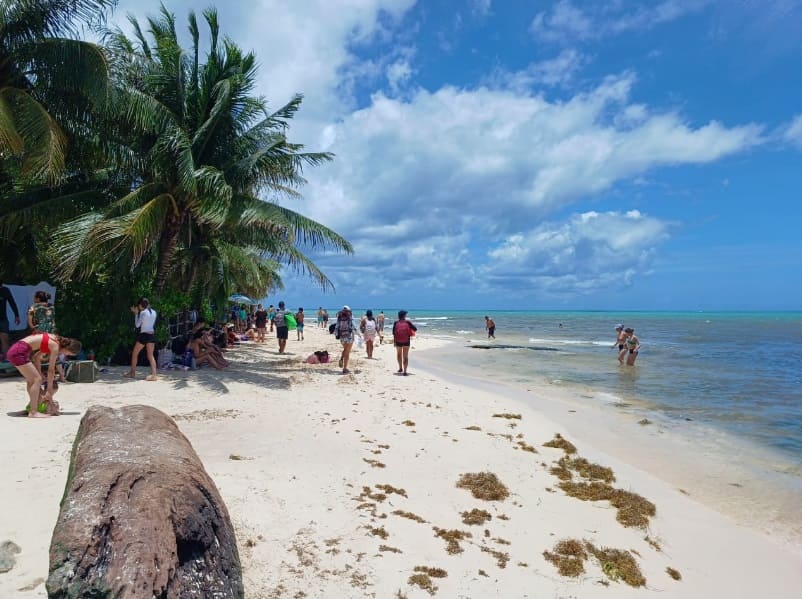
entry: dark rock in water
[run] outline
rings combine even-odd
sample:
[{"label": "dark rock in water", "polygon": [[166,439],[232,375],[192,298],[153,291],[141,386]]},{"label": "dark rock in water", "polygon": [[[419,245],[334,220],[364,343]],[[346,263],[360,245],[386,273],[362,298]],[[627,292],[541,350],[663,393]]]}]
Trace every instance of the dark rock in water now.
[{"label": "dark rock in water", "polygon": [[234,533],[227,510],[214,484],[191,445],[171,418],[149,406],[129,406],[118,409],[96,406],[89,409],[82,420],[74,443],[66,488],[50,548],[50,571],[46,589],[50,598],[180,599],[189,598],[242,599],[244,595],[239,557]]},{"label": "dark rock in water", "polygon": [[560,350],[556,348],[540,346],[512,345],[510,344],[472,344],[467,347],[475,349],[483,349],[487,350],[492,349],[524,349],[534,351],[542,351],[559,352]]}]

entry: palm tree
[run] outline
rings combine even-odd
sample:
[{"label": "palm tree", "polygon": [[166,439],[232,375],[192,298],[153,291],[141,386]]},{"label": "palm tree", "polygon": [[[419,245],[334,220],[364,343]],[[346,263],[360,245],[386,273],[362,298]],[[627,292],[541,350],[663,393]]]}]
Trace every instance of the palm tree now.
[{"label": "palm tree", "polygon": [[298,246],[352,252],[351,244],[331,230],[295,212],[261,199],[260,195],[298,197],[297,188],[304,183],[302,168],[332,160],[330,153],[305,153],[302,146],[287,141],[286,131],[302,100],[300,95],[270,114],[263,99],[252,96],[256,78],[256,59],[227,38],[221,42],[216,10],[208,9],[203,14],[209,30],[209,49],[202,64],[200,60],[200,33],[194,12],[188,16],[193,48],[186,53],[178,42],[174,16],[162,6],[160,18],[148,18],[150,42],[135,19],[131,19],[135,37],[131,40],[118,29],[106,34],[114,87],[108,107],[108,144],[119,164],[131,170],[131,191],[100,212],[88,213],[66,224],[59,232],[65,247],[60,274],[62,278],[91,276],[100,264],[112,261],[154,269],[154,288],[160,293],[169,283],[185,292],[200,284],[227,294],[233,277],[254,280],[268,287],[277,284],[279,262],[312,275],[325,289],[332,283],[302,252]]},{"label": "palm tree", "polygon": [[0,181],[6,189],[20,177],[52,183],[59,181],[64,173],[67,136],[63,128],[64,120],[71,120],[76,124],[85,123],[88,114],[86,97],[97,100],[104,95],[108,72],[104,55],[98,46],[74,38],[76,22],[90,23],[102,19],[105,10],[116,4],[116,0],[18,0],[0,2]]}]

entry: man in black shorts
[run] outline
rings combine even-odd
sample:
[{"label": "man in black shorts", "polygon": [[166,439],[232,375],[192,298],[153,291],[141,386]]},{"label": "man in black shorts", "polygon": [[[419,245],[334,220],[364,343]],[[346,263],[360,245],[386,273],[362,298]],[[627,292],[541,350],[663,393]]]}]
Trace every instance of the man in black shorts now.
[{"label": "man in black shorts", "polygon": [[15,324],[20,324],[20,318],[18,308],[10,289],[6,287],[0,282],[0,351],[4,356],[9,348],[9,342],[10,324],[7,315],[7,303],[10,304],[15,317]]},{"label": "man in black shorts", "polygon": [[286,312],[284,300],[278,303],[278,310],[274,316],[272,321],[275,325],[279,348],[279,354],[284,354],[288,338],[288,328],[285,317]]}]

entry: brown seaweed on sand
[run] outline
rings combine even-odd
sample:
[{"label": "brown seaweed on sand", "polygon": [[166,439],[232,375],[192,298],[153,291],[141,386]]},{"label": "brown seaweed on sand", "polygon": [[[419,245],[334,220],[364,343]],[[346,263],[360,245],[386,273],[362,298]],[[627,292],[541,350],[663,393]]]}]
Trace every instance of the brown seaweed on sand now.
[{"label": "brown seaweed on sand", "polygon": [[498,501],[506,499],[509,495],[509,491],[506,486],[502,483],[494,473],[488,472],[482,472],[480,473],[468,473],[462,475],[456,485],[458,487],[470,490],[473,496],[478,499],[493,501]]}]

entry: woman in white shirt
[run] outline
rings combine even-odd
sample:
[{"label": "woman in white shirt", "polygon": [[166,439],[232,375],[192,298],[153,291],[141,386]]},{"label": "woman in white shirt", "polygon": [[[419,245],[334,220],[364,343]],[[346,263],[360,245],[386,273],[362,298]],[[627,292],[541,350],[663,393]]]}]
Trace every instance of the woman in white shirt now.
[{"label": "woman in white shirt", "polygon": [[145,378],[148,382],[157,380],[157,370],[156,361],[154,356],[155,342],[155,325],[157,314],[155,310],[149,306],[149,301],[145,298],[141,298],[136,306],[132,306],[131,310],[135,315],[135,324],[138,332],[135,344],[132,351],[130,371],[125,376],[132,378],[136,378],[136,368],[140,352],[145,347],[151,370],[151,374]]}]

